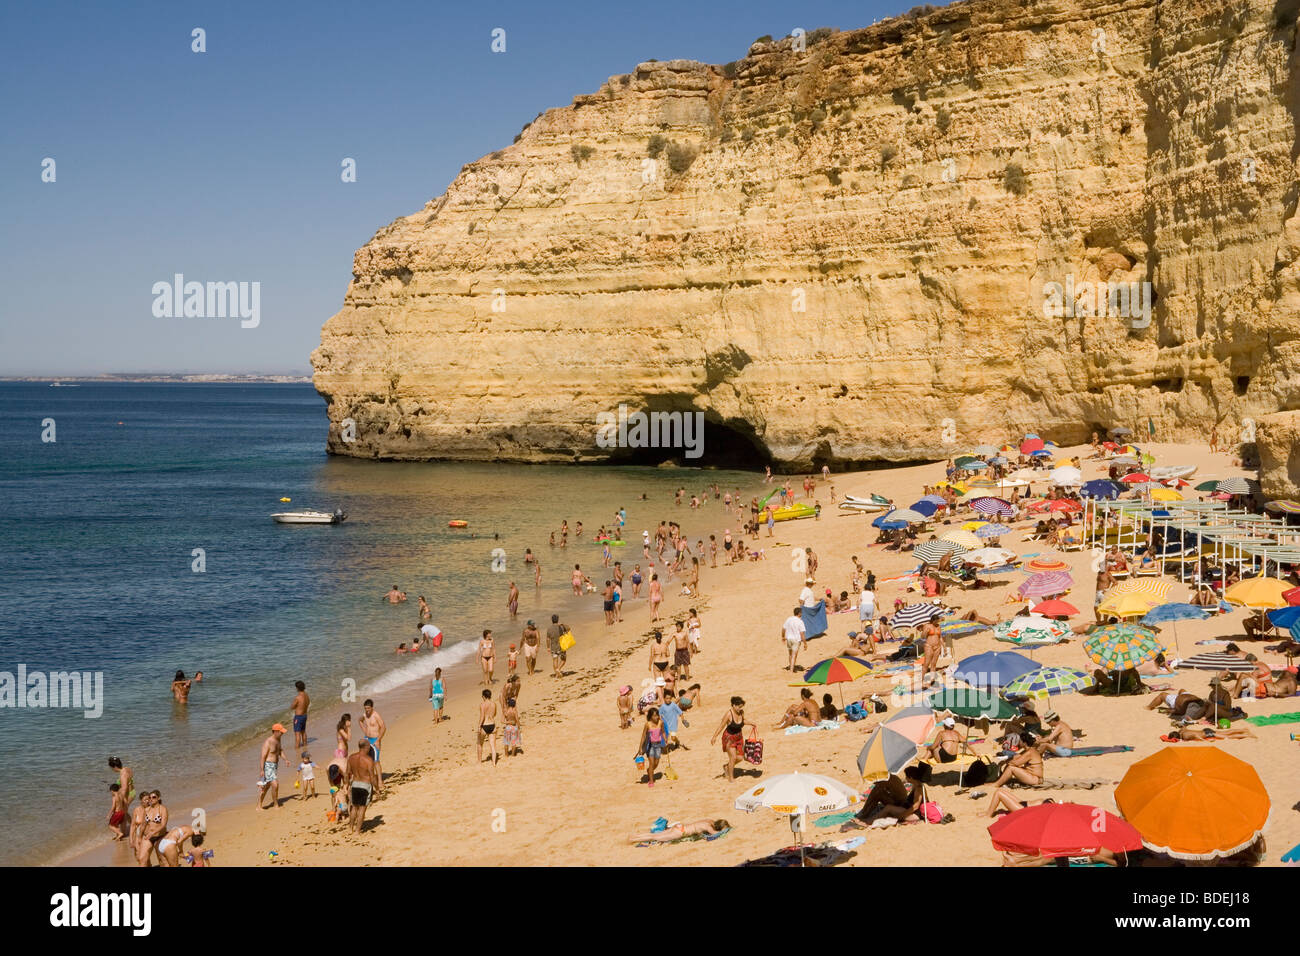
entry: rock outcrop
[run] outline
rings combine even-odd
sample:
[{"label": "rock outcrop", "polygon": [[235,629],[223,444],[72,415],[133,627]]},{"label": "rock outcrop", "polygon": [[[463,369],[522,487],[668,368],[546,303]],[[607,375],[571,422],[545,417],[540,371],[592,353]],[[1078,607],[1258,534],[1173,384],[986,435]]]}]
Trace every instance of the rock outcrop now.
[{"label": "rock outcrop", "polygon": [[619,408],[703,413],[706,462],[769,461],[792,468],[938,456],[1029,428],[1068,443],[1109,425],[1154,426],[1161,441],[1233,435],[1264,415],[1300,406],[1300,232],[1297,220],[1297,0],[1028,0],[970,0],[853,30],[756,41],[736,63],[648,62],[530,123],[513,144],[465,166],[443,196],[383,229],[357,253],[344,308],[326,323],[313,358],[316,388],[329,400],[330,452],[370,457],[575,461],[616,459],[639,453],[598,443],[597,416]]}]

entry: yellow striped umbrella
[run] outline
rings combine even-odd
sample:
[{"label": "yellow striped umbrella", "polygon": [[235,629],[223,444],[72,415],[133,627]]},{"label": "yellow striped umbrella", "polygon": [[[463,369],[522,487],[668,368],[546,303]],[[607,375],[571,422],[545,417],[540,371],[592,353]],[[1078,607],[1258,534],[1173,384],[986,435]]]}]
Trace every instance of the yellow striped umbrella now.
[{"label": "yellow striped umbrella", "polygon": [[972,550],[976,550],[983,547],[983,542],[969,531],[958,529],[952,529],[938,536],[938,540],[951,542],[962,546]]},{"label": "yellow striped umbrella", "polygon": [[1144,578],[1139,577],[1120,582],[1111,587],[1106,593],[1107,598],[1125,594],[1151,595],[1160,599],[1152,603],[1165,603],[1168,595],[1173,586],[1172,582],[1150,577]]},{"label": "yellow striped umbrella", "polygon": [[1102,615],[1109,615],[1121,618],[1144,616],[1156,605],[1163,603],[1163,599],[1150,594],[1127,592],[1108,597],[1096,608]]}]

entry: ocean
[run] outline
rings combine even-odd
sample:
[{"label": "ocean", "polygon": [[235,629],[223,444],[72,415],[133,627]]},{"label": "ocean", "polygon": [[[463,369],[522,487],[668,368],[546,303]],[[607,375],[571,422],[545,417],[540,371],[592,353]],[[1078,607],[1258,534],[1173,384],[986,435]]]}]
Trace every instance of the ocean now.
[{"label": "ocean", "polygon": [[[57,389],[43,383],[0,383],[0,704],[14,704],[17,694],[4,695],[4,674],[102,673],[102,714],[88,718],[81,708],[2,706],[0,799],[10,808],[0,828],[0,864],[49,863],[106,841],[110,754],[134,768],[137,786],[193,798],[222,786],[243,785],[251,804],[256,769],[229,761],[265,734],[271,719],[285,719],[297,679],[306,681],[316,712],[336,706],[346,680],[375,697],[470,656],[483,626],[513,640],[525,618],[599,605],[598,595],[575,599],[568,584],[574,562],[601,584],[600,549],[590,538],[622,506],[628,511],[627,546],[614,552],[628,570],[640,560],[639,533],[665,519],[679,520],[688,531],[725,522],[715,501],[696,520],[672,502],[676,488],[699,491],[714,482],[748,497],[760,491],[761,477],[750,472],[624,467],[374,462],[325,455],[326,405],[310,385],[86,383]],[[448,641],[438,656],[399,657],[393,650],[416,633],[417,595],[424,595]],[[278,526],[268,516],[279,509],[338,506],[350,515],[341,526]],[[173,702],[169,685],[176,670],[205,672],[185,707]],[[588,534],[562,551],[546,543],[562,519],[583,522]],[[333,732],[319,720],[311,729],[318,763],[333,753]],[[513,578],[522,593],[519,623],[507,626],[506,589]],[[527,547],[544,563],[541,591],[521,561]],[[410,603],[391,607],[382,597],[393,583],[409,593]],[[449,519],[465,519],[468,529],[449,529]]]}]

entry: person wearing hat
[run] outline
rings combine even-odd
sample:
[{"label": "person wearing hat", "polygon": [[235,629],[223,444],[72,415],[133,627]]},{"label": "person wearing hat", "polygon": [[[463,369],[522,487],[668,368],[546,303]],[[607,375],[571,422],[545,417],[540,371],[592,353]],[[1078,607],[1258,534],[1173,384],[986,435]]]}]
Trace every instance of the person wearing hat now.
[{"label": "person wearing hat", "polygon": [[1074,730],[1060,718],[1056,711],[1050,709],[1041,719],[1048,732],[1034,744],[1039,752],[1045,755],[1049,753],[1062,757],[1068,757],[1073,754]]},{"label": "person wearing hat", "polygon": [[803,607],[812,608],[816,606],[817,602],[817,597],[815,593],[812,589],[814,582],[813,578],[809,577],[805,579],[805,585],[800,594],[800,602]]},{"label": "person wearing hat", "polygon": [[261,777],[258,783],[257,805],[259,810],[264,809],[263,803],[265,795],[269,790],[272,797],[272,807],[279,808],[278,793],[278,765],[282,759],[287,759],[284,752],[281,739],[286,729],[281,723],[275,723],[271,729],[271,733],[264,741],[260,752],[261,768]]},{"label": "person wearing hat", "polygon": [[955,730],[955,721],[951,716],[944,719],[941,723],[933,744],[927,748],[922,760],[936,760],[940,763],[950,763],[955,761],[965,744],[965,737]]}]

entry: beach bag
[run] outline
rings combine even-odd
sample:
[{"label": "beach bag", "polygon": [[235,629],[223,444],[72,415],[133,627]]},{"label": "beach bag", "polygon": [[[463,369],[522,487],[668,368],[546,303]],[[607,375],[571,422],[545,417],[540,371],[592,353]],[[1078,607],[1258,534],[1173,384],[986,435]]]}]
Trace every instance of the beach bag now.
[{"label": "beach bag", "polygon": [[943,816],[942,808],[935,801],[926,801],[921,806],[918,811],[924,821],[931,824],[937,824],[942,822]]},{"label": "beach bag", "polygon": [[888,708],[884,701],[873,695],[871,701],[875,713],[882,713],[887,712]]},{"label": "beach bag", "polygon": [[866,713],[860,702],[856,701],[847,705],[844,709],[844,717],[850,721],[858,721],[866,718]]},{"label": "beach bag", "polygon": [[989,778],[990,768],[989,763],[982,759],[977,759],[971,763],[961,775],[961,782],[964,787],[975,787],[985,784]]},{"label": "beach bag", "polygon": [[562,652],[566,652],[574,646],[576,641],[571,631],[567,630],[559,638],[558,644]]},{"label": "beach bag", "polygon": [[763,757],[763,741],[753,738],[744,741],[743,748],[743,755],[746,761],[755,765],[761,765]]}]

